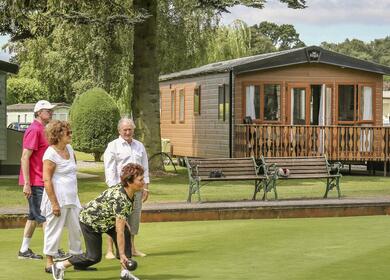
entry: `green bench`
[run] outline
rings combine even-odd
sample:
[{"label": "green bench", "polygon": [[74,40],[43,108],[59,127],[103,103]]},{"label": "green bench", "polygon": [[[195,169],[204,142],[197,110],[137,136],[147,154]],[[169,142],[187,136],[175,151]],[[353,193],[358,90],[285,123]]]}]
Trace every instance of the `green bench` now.
[{"label": "green bench", "polygon": [[[332,164],[328,162],[325,156],[313,156],[309,157],[297,157],[293,158],[289,157],[260,157],[260,165],[266,174],[274,179],[267,186],[264,191],[263,201],[267,199],[267,193],[273,191],[276,199],[278,198],[276,187],[278,180],[303,179],[326,179],[326,186],[324,198],[327,198],[328,192],[334,188],[336,188],[338,193],[338,198],[341,198],[340,187],[340,180],[341,176],[340,171],[342,164],[339,162]],[[286,178],[277,173],[280,168],[284,169],[288,169],[290,173]]]},{"label": "green bench", "polygon": [[[232,181],[254,181],[254,194],[252,199],[255,199],[257,192],[267,189],[269,183],[271,184],[270,178],[267,174],[259,175],[259,169],[254,158],[250,157],[251,158],[210,158],[206,159],[192,158],[185,158],[185,162],[187,167],[189,180],[189,189],[187,202],[191,202],[191,198],[193,194],[197,193],[199,202],[201,201],[200,192],[201,187],[211,182]],[[214,177],[213,174],[219,174],[224,176],[218,177]]]}]

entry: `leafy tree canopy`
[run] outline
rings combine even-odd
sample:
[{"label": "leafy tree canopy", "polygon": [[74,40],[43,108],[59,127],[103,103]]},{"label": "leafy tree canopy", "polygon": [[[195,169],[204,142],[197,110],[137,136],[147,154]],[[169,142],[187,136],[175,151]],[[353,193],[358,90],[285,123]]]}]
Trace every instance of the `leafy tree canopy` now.
[{"label": "leafy tree canopy", "polygon": [[[200,8],[208,7],[212,7],[217,10],[221,12],[228,12],[227,8],[234,7],[232,6],[239,5],[244,5],[250,7],[262,9],[267,1],[268,0],[198,0]],[[280,2],[285,3],[287,4],[289,8],[297,9],[301,9],[306,7],[306,0],[279,0]]]},{"label": "leafy tree canopy", "polygon": [[287,24],[278,25],[270,22],[264,21],[257,25],[251,26],[252,38],[255,38],[259,36],[264,36],[271,40],[273,46],[277,47],[279,50],[283,50],[305,46],[305,44],[299,39],[299,35],[296,31],[293,25]]},{"label": "leafy tree canopy", "polygon": [[39,81],[35,79],[25,78],[12,77],[7,80],[7,104],[26,103],[34,103],[42,99],[47,99],[47,89]]}]

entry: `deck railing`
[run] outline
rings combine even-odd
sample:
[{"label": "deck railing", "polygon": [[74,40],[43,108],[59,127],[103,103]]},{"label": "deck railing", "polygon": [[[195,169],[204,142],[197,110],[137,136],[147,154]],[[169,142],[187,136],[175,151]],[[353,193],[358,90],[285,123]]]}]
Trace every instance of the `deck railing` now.
[{"label": "deck railing", "polygon": [[390,158],[390,127],[347,126],[313,126],[291,125],[261,125],[252,124],[248,125],[235,125],[235,157],[249,156],[253,156],[257,158],[263,155],[267,157],[286,157],[307,156],[326,155],[329,160],[352,161],[388,161]]}]

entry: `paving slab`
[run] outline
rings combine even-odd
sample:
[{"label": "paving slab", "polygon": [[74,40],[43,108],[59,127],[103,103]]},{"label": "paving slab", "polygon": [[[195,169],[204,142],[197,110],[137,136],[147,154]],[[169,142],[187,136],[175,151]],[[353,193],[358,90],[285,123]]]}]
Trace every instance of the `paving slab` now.
[{"label": "paving slab", "polygon": [[[210,202],[191,202],[193,203],[181,202],[145,203],[143,206],[143,212],[168,211],[178,211],[220,209],[271,208],[291,208],[324,207],[347,206],[354,206],[358,207],[365,206],[386,205],[390,205],[390,196],[384,196],[380,197],[359,198],[323,199],[313,199],[289,200],[267,201],[252,200],[236,201]],[[26,214],[28,210],[27,205],[24,206],[0,208],[0,215],[15,215]]]}]

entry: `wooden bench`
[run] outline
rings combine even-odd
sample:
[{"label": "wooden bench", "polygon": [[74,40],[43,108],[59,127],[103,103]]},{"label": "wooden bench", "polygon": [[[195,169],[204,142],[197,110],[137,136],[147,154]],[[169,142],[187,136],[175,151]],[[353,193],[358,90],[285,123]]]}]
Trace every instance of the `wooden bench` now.
[{"label": "wooden bench", "polygon": [[[341,176],[340,171],[342,164],[338,162],[334,164],[330,164],[327,160],[325,156],[315,156],[311,157],[297,157],[293,158],[287,157],[261,157],[261,166],[267,175],[274,178],[265,190],[263,200],[267,200],[267,192],[274,191],[275,199],[278,199],[276,188],[277,180],[302,179],[326,179],[326,188],[324,198],[327,198],[328,192],[336,187],[339,199],[341,197],[340,190],[340,180]],[[290,173],[288,177],[283,177],[278,174],[279,167],[288,169]]]},{"label": "wooden bench", "polygon": [[[192,193],[193,194],[197,193],[199,202],[201,201],[200,192],[200,188],[209,182],[232,181],[243,181],[249,180],[254,181],[255,190],[254,191],[253,200],[256,196],[256,193],[266,189],[268,184],[270,183],[268,175],[258,175],[259,169],[254,158],[220,158],[198,159],[193,159],[185,158],[185,162],[187,167],[189,179],[189,192],[187,201],[191,202]],[[221,171],[224,176],[216,178],[214,177],[210,177],[210,172]]]}]

